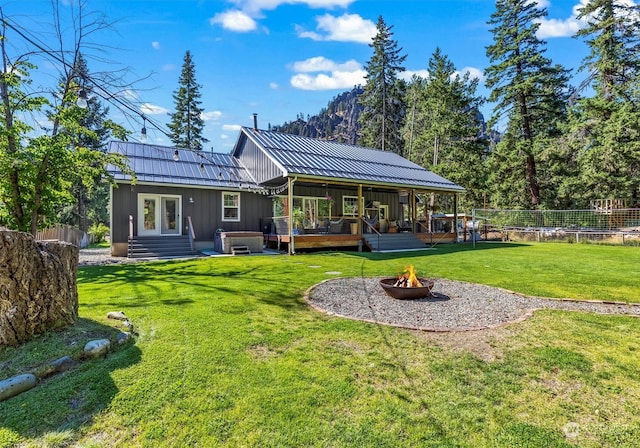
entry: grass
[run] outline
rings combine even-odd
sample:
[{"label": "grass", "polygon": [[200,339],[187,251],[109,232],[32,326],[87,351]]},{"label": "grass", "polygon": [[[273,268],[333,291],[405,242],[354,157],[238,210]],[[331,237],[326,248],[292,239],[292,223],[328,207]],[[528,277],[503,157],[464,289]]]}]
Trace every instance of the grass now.
[{"label": "grass", "polygon": [[483,338],[499,355],[490,361],[420,333],[331,317],[311,310],[301,298],[308,287],[341,272],[341,276],[395,275],[411,263],[421,275],[484,283],[531,295],[640,302],[640,290],[636,278],[640,255],[636,247],[549,244],[480,244],[476,250],[464,245],[438,246],[437,250],[400,254],[334,253],[271,257],[233,257],[82,268],[79,272],[80,325],[43,336],[18,348],[0,348],[2,378],[33,369],[68,352],[74,353],[87,337],[112,336],[117,324],[106,320],[106,312],[122,309],[132,320],[138,332],[136,342],[110,354],[106,359],[84,362],[73,370],[42,381],[36,388],[0,404],[0,446],[75,446],[82,447],[141,446],[310,446],[567,447],[635,446],[640,438],[640,367],[638,362],[640,319],[555,311],[537,312],[531,320],[498,330],[469,335],[468,339]]}]

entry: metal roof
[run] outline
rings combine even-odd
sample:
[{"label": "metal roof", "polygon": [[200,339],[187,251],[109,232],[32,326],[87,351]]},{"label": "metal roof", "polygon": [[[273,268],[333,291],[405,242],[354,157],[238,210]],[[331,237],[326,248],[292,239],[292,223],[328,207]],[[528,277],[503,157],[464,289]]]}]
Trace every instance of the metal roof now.
[{"label": "metal roof", "polygon": [[[241,132],[258,145],[272,160],[283,168],[289,176],[296,175],[308,177],[331,178],[352,182],[375,183],[397,186],[453,191],[464,191],[464,188],[394,153],[347,144],[269,131],[259,130],[243,127]],[[234,153],[239,149],[242,139],[240,137]]]},{"label": "metal roof", "polygon": [[[394,153],[347,144],[243,127],[233,152],[226,154],[131,142],[111,141],[109,147],[109,152],[121,154],[127,157],[131,170],[136,173],[137,183],[147,182],[161,184],[198,186],[212,188],[238,187],[259,188],[251,174],[237,157],[247,139],[252,140],[262,152],[284,171],[283,176],[297,176],[310,179],[334,180],[352,183],[363,183],[394,187],[461,192],[464,188]],[[116,181],[131,181],[131,177],[111,164],[106,168]],[[178,151],[178,161],[174,160],[174,151]]]},{"label": "metal roof", "polygon": [[[235,158],[228,154],[191,150],[132,142],[112,141],[109,145],[109,152],[121,154],[127,157],[130,169],[136,173],[137,182],[148,182],[164,184],[177,184],[208,187],[214,188],[237,187],[241,185],[249,187],[256,185],[248,172]],[[122,172],[117,166],[109,165],[106,170],[113,176],[116,181],[131,181],[131,176]],[[174,152],[178,150],[178,161],[174,160]]]}]

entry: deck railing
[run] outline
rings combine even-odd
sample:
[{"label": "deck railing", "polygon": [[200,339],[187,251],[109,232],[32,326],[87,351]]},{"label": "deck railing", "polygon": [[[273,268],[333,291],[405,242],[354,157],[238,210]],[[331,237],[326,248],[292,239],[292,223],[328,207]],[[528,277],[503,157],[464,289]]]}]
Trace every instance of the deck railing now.
[{"label": "deck railing", "polygon": [[187,216],[188,227],[189,233],[189,238],[191,250],[194,251],[194,242],[196,238],[195,232],[193,226],[191,216]]}]

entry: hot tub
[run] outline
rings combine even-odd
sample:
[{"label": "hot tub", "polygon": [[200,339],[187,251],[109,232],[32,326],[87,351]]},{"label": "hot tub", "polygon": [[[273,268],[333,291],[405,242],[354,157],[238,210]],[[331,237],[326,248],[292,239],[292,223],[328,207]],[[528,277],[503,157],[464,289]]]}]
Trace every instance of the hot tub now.
[{"label": "hot tub", "polygon": [[233,246],[247,246],[252,253],[257,252],[263,252],[263,232],[237,231],[225,231],[217,233],[216,237],[220,239],[220,244],[218,252],[231,255]]}]

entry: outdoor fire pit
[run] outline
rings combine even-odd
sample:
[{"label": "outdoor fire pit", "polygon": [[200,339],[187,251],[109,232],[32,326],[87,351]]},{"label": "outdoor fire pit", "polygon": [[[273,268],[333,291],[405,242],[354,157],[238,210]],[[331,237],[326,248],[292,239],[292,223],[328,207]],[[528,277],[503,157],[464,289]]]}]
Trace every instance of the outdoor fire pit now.
[{"label": "outdoor fire pit", "polygon": [[398,299],[408,300],[431,297],[431,291],[434,285],[434,281],[423,278],[418,278],[413,270],[413,266],[409,266],[406,270],[404,274],[396,278],[385,278],[380,280],[380,284],[386,294],[393,298]]}]

